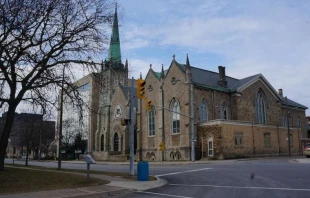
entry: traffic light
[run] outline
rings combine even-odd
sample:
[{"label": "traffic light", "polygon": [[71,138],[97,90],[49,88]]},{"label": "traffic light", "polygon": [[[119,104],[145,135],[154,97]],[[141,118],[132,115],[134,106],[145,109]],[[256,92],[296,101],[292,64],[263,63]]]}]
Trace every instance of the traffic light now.
[{"label": "traffic light", "polygon": [[146,83],[144,80],[140,79],[138,79],[137,82],[137,97],[141,99],[144,99],[145,97],[145,87],[144,87]]},{"label": "traffic light", "polygon": [[146,109],[147,111],[151,111],[152,107],[151,101],[152,100],[146,99]]}]

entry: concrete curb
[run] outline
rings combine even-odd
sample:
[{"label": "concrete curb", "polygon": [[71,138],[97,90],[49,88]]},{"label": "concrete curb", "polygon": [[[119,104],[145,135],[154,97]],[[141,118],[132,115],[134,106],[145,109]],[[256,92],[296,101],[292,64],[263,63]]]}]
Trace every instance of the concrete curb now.
[{"label": "concrete curb", "polygon": [[119,181],[113,181],[106,185],[111,186],[125,188],[138,190],[139,191],[148,190],[153,188],[157,188],[165,185],[168,183],[167,181],[161,178],[155,176],[157,180],[155,181]]},{"label": "concrete curb", "polygon": [[69,196],[63,197],[66,198],[83,198],[87,197],[87,198],[108,197],[117,196],[131,193],[137,191],[134,189],[119,189],[121,190],[116,190],[101,192],[87,193],[79,195]]}]

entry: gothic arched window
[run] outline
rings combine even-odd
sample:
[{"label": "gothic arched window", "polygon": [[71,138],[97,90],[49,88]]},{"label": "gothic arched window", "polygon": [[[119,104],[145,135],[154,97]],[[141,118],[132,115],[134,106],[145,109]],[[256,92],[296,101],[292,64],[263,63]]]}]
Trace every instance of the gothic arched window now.
[{"label": "gothic arched window", "polygon": [[115,133],[114,136],[114,151],[119,151],[119,138],[117,133]]},{"label": "gothic arched window", "polygon": [[148,135],[150,136],[154,136],[155,134],[155,109],[152,105],[151,111],[148,112]]},{"label": "gothic arched window", "polygon": [[297,122],[297,127],[301,127],[301,121],[299,116],[298,115]]},{"label": "gothic arched window", "polygon": [[263,93],[262,90],[259,90],[256,98],[256,108],[257,122],[260,123],[266,123],[266,107],[265,98]]},{"label": "gothic arched window", "polygon": [[203,99],[199,107],[200,122],[204,122],[208,120],[208,110],[206,101]]},{"label": "gothic arched window", "polygon": [[101,138],[101,151],[104,151],[104,135],[102,133]]},{"label": "gothic arched window", "polygon": [[225,103],[225,102],[221,104],[221,112],[220,110],[221,114],[220,117],[221,115],[221,119],[226,120],[228,119],[227,107]]},{"label": "gothic arched window", "polygon": [[173,99],[170,105],[170,109],[172,110],[172,132],[173,134],[180,133],[180,107],[179,102],[175,99]]}]

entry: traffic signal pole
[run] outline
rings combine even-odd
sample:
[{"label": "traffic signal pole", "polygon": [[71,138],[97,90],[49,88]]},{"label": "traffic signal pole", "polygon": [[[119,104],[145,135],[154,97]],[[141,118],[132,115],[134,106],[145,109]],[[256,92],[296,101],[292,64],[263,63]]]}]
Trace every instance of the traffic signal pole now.
[{"label": "traffic signal pole", "polygon": [[134,79],[132,76],[132,82],[130,92],[130,103],[129,101],[130,107],[129,114],[130,126],[129,130],[130,134],[130,175],[133,176],[134,176],[134,130],[133,111],[133,99],[134,95],[133,91],[134,87]]}]

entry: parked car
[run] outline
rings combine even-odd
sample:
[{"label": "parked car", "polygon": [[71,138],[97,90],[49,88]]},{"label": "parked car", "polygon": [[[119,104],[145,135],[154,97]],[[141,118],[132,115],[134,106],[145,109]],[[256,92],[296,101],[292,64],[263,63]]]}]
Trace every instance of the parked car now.
[{"label": "parked car", "polygon": [[310,158],[310,143],[307,143],[304,149],[304,155],[308,158]]}]

